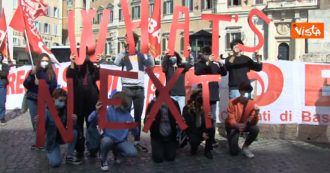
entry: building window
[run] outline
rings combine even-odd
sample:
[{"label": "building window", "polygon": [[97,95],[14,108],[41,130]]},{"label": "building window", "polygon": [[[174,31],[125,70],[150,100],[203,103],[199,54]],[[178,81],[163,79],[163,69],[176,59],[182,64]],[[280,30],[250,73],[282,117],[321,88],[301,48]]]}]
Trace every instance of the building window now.
[{"label": "building window", "polygon": [[278,48],[278,59],[281,60],[289,60],[289,45],[286,43],[281,43]]},{"label": "building window", "polygon": [[113,19],[114,15],[112,9],[110,12],[110,16],[109,23],[113,23],[114,17]]},{"label": "building window", "polygon": [[193,11],[193,0],[182,0],[182,5],[188,7],[188,8],[190,12]]},{"label": "building window", "polygon": [[70,6],[74,3],[73,2],[72,0],[67,0],[67,5]]},{"label": "building window", "polygon": [[173,1],[171,0],[165,0],[167,1],[163,2],[163,14],[165,15],[169,15],[173,13]]},{"label": "building window", "polygon": [[98,13],[97,16],[97,22],[96,20],[97,23],[95,24],[100,24],[101,22],[102,17],[102,13]]},{"label": "building window", "polygon": [[263,0],[255,0],[255,3],[258,4],[263,4]]},{"label": "building window", "polygon": [[124,20],[123,15],[122,9],[119,9],[119,21],[123,21]]},{"label": "building window", "polygon": [[167,38],[163,38],[162,41],[162,51],[165,51],[167,48]]},{"label": "building window", "polygon": [[241,6],[241,0],[228,0],[228,6]]},{"label": "building window", "polygon": [[57,35],[57,24],[54,24],[54,35]]},{"label": "building window", "polygon": [[149,8],[149,17],[151,17],[153,12],[154,4],[152,3],[150,3]]},{"label": "building window", "polygon": [[201,0],[201,4],[202,10],[208,10],[213,8],[213,1],[211,0]]},{"label": "building window", "polygon": [[13,38],[13,45],[18,46],[20,44],[20,40],[18,38],[14,37]]},{"label": "building window", "polygon": [[18,0],[14,0],[13,3],[13,7],[16,8],[18,7]]},{"label": "building window", "polygon": [[25,39],[21,40],[23,41],[23,45],[26,45],[26,40]]},{"label": "building window", "polygon": [[35,21],[35,25],[38,31],[40,32],[41,30],[41,23],[37,21]]},{"label": "building window", "polygon": [[132,7],[132,19],[134,20],[135,19],[139,19],[140,17],[140,6],[136,6]]},{"label": "building window", "polygon": [[50,32],[50,24],[46,23],[44,23],[44,33],[45,33],[49,34]]},{"label": "building window", "polygon": [[183,53],[184,51],[184,37],[181,37],[180,42],[180,52]]},{"label": "building window", "polygon": [[226,36],[226,48],[227,50],[231,50],[230,44],[233,40],[237,39],[241,39],[241,33],[239,32],[235,32],[231,33],[227,33]]},{"label": "building window", "polygon": [[51,17],[51,6],[48,5],[48,15],[46,16]]},{"label": "building window", "polygon": [[44,42],[44,43],[46,47],[49,47],[50,45],[51,44],[47,41]]},{"label": "building window", "polygon": [[59,44],[55,42],[51,45],[54,46],[59,46]]},{"label": "building window", "polygon": [[54,17],[57,18],[59,17],[59,9],[56,7],[54,7],[53,12]]}]

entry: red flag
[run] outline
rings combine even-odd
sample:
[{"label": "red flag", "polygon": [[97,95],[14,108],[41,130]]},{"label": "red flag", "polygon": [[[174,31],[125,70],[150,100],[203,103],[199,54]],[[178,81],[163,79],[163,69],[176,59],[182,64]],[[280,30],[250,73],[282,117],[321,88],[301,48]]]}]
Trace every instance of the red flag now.
[{"label": "red flag", "polygon": [[[39,5],[44,1],[38,2],[34,0],[20,0],[19,5],[10,24],[11,27],[16,30],[20,32],[24,32],[25,29],[28,37],[27,43],[29,43],[31,48],[31,51],[39,54],[44,53],[48,54],[53,62],[55,63],[59,63],[55,57],[51,52],[45,45],[43,42],[42,38],[34,22],[35,18],[41,16],[45,14],[47,14],[47,7],[45,11],[45,5]],[[23,25],[22,21],[24,21]]]},{"label": "red flag", "polygon": [[153,57],[157,58],[156,57],[161,54],[161,34],[160,30],[161,24],[161,0],[156,0],[154,4],[153,13],[149,23],[148,31],[149,33],[150,51]]}]

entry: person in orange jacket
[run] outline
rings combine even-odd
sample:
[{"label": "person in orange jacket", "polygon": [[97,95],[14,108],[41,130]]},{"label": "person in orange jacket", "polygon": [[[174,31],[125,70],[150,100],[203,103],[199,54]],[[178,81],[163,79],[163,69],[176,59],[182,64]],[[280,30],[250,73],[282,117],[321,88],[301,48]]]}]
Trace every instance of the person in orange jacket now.
[{"label": "person in orange jacket", "polygon": [[260,108],[253,100],[249,99],[249,96],[253,88],[252,87],[249,82],[242,82],[239,87],[240,97],[234,98],[230,100],[227,108],[228,112],[228,116],[225,122],[226,129],[227,133],[227,138],[229,146],[229,151],[231,155],[239,155],[240,149],[238,145],[238,141],[240,132],[249,132],[249,133],[242,147],[242,153],[249,158],[253,158],[254,155],[249,149],[250,144],[256,139],[259,132],[259,129],[257,125],[258,121],[258,116]]}]

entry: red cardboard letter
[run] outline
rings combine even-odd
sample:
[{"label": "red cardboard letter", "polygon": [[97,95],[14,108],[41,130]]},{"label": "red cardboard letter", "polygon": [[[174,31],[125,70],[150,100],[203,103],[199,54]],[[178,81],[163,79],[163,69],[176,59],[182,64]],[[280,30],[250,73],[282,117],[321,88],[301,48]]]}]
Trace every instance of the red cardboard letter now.
[{"label": "red cardboard letter", "polygon": [[143,129],[144,132],[148,132],[152,124],[156,117],[157,113],[161,107],[161,105],[164,101],[167,105],[172,114],[176,120],[181,129],[184,130],[188,127],[184,122],[183,118],[180,115],[179,111],[171,98],[169,94],[170,91],[173,87],[175,83],[184,69],[182,68],[178,68],[175,73],[167,84],[165,88],[154,74],[152,69],[147,67],[146,71],[150,78],[153,82],[159,92],[159,94],[158,98],[151,109],[149,113],[149,117],[148,122],[147,120]]},{"label": "red cardboard letter", "polygon": [[257,9],[252,9],[250,13],[248,18],[248,22],[250,27],[257,36],[259,40],[258,46],[252,47],[245,46],[241,44],[238,45],[240,50],[248,52],[255,52],[261,48],[263,46],[264,42],[264,38],[262,34],[254,25],[252,21],[252,17],[255,15],[256,15],[262,19],[262,20],[268,24],[270,23],[270,20],[264,13]]},{"label": "red cardboard letter", "polygon": [[72,79],[68,79],[68,86],[67,109],[67,128],[65,128],[61,121],[61,120],[58,115],[58,113],[53,100],[49,92],[49,90],[47,84],[45,80],[39,80],[38,97],[38,103],[37,108],[38,106],[37,115],[39,116],[39,120],[37,126],[37,145],[38,147],[42,147],[44,146],[45,134],[45,130],[46,114],[45,116],[46,109],[45,104],[49,110],[54,121],[61,135],[64,142],[68,143],[73,141],[73,121],[72,117],[73,113],[73,81]]},{"label": "red cardboard letter", "polygon": [[127,0],[120,0],[121,5],[123,13],[126,29],[127,36],[129,43],[129,55],[134,55],[135,53],[135,49],[136,49],[133,36],[133,29],[140,27],[141,29],[141,53],[146,54],[148,53],[148,48],[149,36],[148,32],[149,14],[149,0],[141,0],[141,22],[132,22],[129,13],[128,7]]},{"label": "red cardboard letter", "polygon": [[215,60],[216,62],[219,56],[219,21],[231,21],[232,17],[231,15],[226,15],[208,14],[202,14],[201,18],[203,19],[201,20],[211,20],[213,22],[212,25],[212,53],[215,57]]},{"label": "red cardboard letter", "polygon": [[[187,7],[183,6],[175,6],[171,28],[170,32],[168,48],[170,51],[169,55],[174,55],[175,44],[177,39],[176,34],[177,36],[177,30],[179,29],[183,29],[184,31],[184,55],[185,57],[189,57],[189,53],[187,49],[186,49],[189,44],[189,19],[190,21],[189,14],[189,10]],[[183,23],[179,23],[179,18],[180,12],[184,13],[185,17],[185,22]]]},{"label": "red cardboard letter", "polygon": [[[220,82],[221,80],[221,76],[219,75],[198,75],[198,76],[193,73],[195,72],[191,70],[187,72],[186,75],[187,84],[190,86],[198,84],[202,84],[203,101],[203,105],[205,114],[205,118],[206,128],[212,128],[212,123],[211,119],[207,116],[211,111],[210,107],[209,82]],[[214,116],[216,116],[215,114]]]},{"label": "red cardboard letter", "polygon": [[117,99],[108,99],[108,76],[111,75],[119,76],[123,77],[137,79],[139,75],[135,72],[127,72],[115,70],[101,69],[100,70],[100,82],[102,87],[100,87],[100,95],[99,93],[100,100],[103,105],[99,111],[99,128],[104,129],[127,129],[134,128],[138,126],[138,123],[121,123],[107,122],[106,119],[106,111],[107,105],[119,105],[121,100]]},{"label": "red cardboard letter", "polygon": [[96,13],[96,10],[91,10],[87,11],[85,10],[81,10],[81,14],[83,19],[83,29],[82,31],[80,44],[79,55],[78,54],[76,44],[75,34],[74,19],[74,11],[70,11],[68,17],[68,31],[70,43],[70,49],[72,53],[72,54],[76,56],[75,62],[78,66],[79,65],[83,64],[86,58],[86,45],[88,48],[88,52],[91,53],[90,58],[91,62],[95,62],[97,61],[96,56],[102,54],[104,50],[104,48],[106,37],[107,27],[109,20],[108,21],[110,14],[110,10],[104,8],[102,20],[100,24],[100,28],[98,36],[98,43],[95,51],[95,42],[92,29],[92,22],[94,17]]}]

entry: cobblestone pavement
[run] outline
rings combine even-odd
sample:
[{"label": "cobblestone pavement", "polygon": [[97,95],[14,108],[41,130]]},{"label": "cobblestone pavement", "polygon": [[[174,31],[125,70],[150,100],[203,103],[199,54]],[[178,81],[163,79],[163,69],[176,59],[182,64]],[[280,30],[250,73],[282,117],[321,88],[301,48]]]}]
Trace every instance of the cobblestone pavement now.
[{"label": "cobblestone pavement", "polygon": [[[217,139],[220,145],[213,150],[214,159],[210,160],[204,157],[201,146],[200,151],[196,156],[190,156],[188,148],[178,149],[177,154],[177,159],[173,162],[168,162],[157,164],[151,161],[149,138],[148,134],[143,134],[143,144],[148,145],[149,153],[139,153],[139,157],[123,159],[121,163],[114,163],[111,153],[109,154],[110,164],[111,168],[109,172],[128,172],[137,173],[141,172],[145,173],[154,172],[164,173],[181,172],[219,172],[223,173],[227,172],[262,173],[305,173],[317,172],[320,173],[326,173],[330,172],[330,147],[326,145],[320,146],[315,145],[298,141],[259,139],[250,147],[256,156],[254,159],[247,159],[241,155],[233,157],[228,154],[227,147],[225,139],[217,135]],[[15,172],[21,173],[26,172],[32,173],[49,172],[59,172],[63,173],[68,172],[100,172],[100,163],[98,159],[93,159],[85,157],[83,164],[78,166],[70,165],[66,165],[64,160],[60,168],[49,168],[45,151],[31,151],[30,146],[32,143],[32,127],[28,113],[22,114],[17,111],[12,111],[7,114],[8,122],[7,126],[0,128],[0,173]],[[65,145],[61,149],[63,156],[65,149]]]}]

